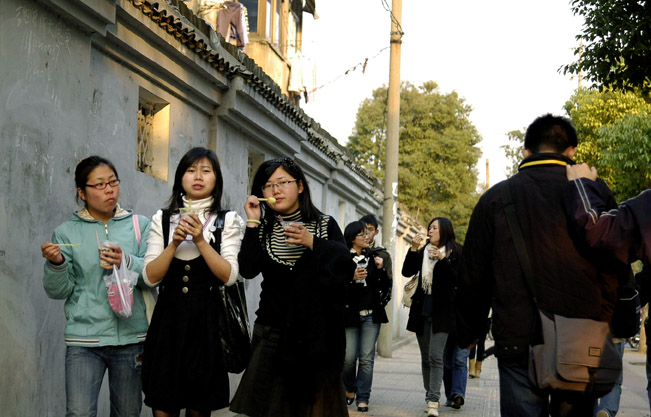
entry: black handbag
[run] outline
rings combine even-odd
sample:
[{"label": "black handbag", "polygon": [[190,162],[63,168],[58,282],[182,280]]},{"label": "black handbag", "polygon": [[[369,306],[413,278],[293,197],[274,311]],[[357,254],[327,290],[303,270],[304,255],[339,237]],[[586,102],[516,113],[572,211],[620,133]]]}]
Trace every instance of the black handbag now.
[{"label": "black handbag", "polygon": [[[228,372],[237,374],[243,371],[248,364],[251,351],[251,342],[249,322],[245,293],[243,282],[238,280],[233,286],[221,285],[217,293],[219,309],[218,329],[222,354],[222,362]],[[216,230],[214,234],[217,248],[221,243],[221,236],[224,226],[226,212],[221,210],[215,223]]]},{"label": "black handbag", "polygon": [[230,286],[220,285],[219,297],[220,311],[218,324],[223,363],[227,371],[231,373],[241,373],[246,367],[250,358],[251,342],[249,330],[249,322],[244,289],[241,280]]}]

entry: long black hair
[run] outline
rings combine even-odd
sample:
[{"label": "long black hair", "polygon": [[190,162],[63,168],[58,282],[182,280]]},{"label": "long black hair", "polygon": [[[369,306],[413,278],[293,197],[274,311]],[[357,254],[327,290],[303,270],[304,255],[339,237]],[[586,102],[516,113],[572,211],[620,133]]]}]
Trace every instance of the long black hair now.
[{"label": "long black hair", "polygon": [[353,242],[359,233],[366,232],[366,224],[361,221],[353,221],[346,226],[344,232],[344,238],[346,245],[351,250]]},{"label": "long black hair", "polygon": [[435,221],[438,221],[439,231],[439,242],[438,247],[445,246],[446,252],[450,252],[450,259],[455,258],[460,255],[462,249],[462,245],[456,242],[456,238],[452,223],[450,219],[445,217],[434,217],[428,225],[428,230]]},{"label": "long black hair", "polygon": [[[263,197],[262,186],[264,186],[268,180],[278,168],[282,168],[290,175],[297,180],[296,185],[302,184],[303,188],[302,193],[298,194],[298,200],[302,218],[304,222],[317,221],[322,214],[312,203],[309,186],[303,171],[300,167],[293,159],[285,157],[265,161],[259,167],[254,176],[252,185],[251,194],[261,198]],[[275,212],[267,206],[261,205],[263,213],[263,218],[270,223],[274,221]]]},{"label": "long black hair", "polygon": [[198,161],[205,159],[209,160],[212,166],[216,179],[214,188],[212,191],[212,196],[214,200],[209,210],[212,214],[219,211],[221,207],[221,199],[223,191],[223,178],[218,158],[214,151],[201,147],[196,147],[189,150],[181,159],[176,169],[173,187],[171,196],[168,202],[168,209],[173,212],[177,211],[180,207],[184,207],[182,198],[184,194],[184,190],[182,184],[182,179],[188,169]]},{"label": "long black hair", "polygon": [[[79,162],[76,167],[75,172],[75,183],[77,188],[84,190],[88,181],[89,176],[92,171],[99,166],[104,165],[108,166],[114,173],[118,180],[119,176],[114,164],[107,159],[99,156],[90,156]],[[76,200],[79,204],[79,193],[76,193]],[[87,206],[87,204],[84,200],[84,205]]]}]

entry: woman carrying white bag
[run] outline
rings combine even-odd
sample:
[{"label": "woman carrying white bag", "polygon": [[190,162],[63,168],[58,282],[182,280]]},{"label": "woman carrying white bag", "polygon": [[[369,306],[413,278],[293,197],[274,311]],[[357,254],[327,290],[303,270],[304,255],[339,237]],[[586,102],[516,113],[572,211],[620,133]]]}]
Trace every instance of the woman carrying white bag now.
[{"label": "woman carrying white bag", "polygon": [[[142,405],[141,372],[143,345],[148,327],[145,303],[140,287],[147,288],[140,276],[147,243],[139,237],[148,233],[149,221],[146,217],[135,215],[119,206],[120,180],[114,165],[109,161],[98,156],[91,156],[78,164],[74,173],[78,199],[84,201],[84,208],[73,214],[70,219],[56,228],[50,241],[41,245],[42,255],[45,259],[43,283],[46,294],[52,299],[65,299],[64,309],[67,323],[65,332],[66,416],[95,415],[97,411],[97,402],[102,380],[107,369],[109,373],[111,416],[139,416]],[[112,275],[117,266],[121,272],[138,275],[138,284],[132,287],[131,315],[127,318],[120,318],[125,306],[115,292],[110,295],[104,278]]]}]

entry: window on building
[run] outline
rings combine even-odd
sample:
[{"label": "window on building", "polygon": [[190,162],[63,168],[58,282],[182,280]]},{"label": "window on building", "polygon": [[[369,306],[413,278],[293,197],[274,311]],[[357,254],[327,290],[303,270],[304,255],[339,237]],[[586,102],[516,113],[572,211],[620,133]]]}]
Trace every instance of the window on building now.
[{"label": "window on building", "polygon": [[254,176],[258,168],[264,161],[264,155],[256,150],[250,149],[249,148],[248,165],[248,173],[249,177],[247,193],[251,190],[253,182]]},{"label": "window on building", "polygon": [[168,180],[169,141],[170,119],[170,107],[169,103],[152,93],[141,87],[139,91],[139,101],[137,119],[137,150],[136,167],[138,171],[142,172],[164,181]]},{"label": "window on building", "polygon": [[346,212],[346,201],[342,200],[339,200],[338,204],[337,221],[339,225],[343,228],[346,224],[346,220],[345,216]]},{"label": "window on building", "polygon": [[274,39],[271,41],[280,48],[281,44],[282,22],[281,15],[282,17],[282,2],[279,0],[275,0],[275,20],[274,18],[275,34]]},{"label": "window on building", "polygon": [[249,33],[257,33],[258,29],[258,0],[240,0],[240,2],[247,10],[249,29]]}]

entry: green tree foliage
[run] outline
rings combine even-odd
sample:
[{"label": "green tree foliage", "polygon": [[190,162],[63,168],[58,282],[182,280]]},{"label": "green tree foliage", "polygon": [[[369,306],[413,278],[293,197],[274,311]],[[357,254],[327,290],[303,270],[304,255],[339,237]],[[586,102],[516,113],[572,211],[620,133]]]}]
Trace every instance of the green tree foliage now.
[{"label": "green tree foliage", "polygon": [[[651,106],[636,93],[607,90],[602,91],[581,89],[577,91],[564,106],[577,131],[579,142],[578,151],[575,157],[576,162],[585,162],[598,168],[601,177],[608,182],[611,186],[616,187],[615,172],[624,168],[623,166],[606,163],[603,158],[604,152],[623,151],[614,144],[609,143],[610,136],[604,136],[608,130],[601,131],[600,128],[615,125],[626,115],[651,115]],[[637,173],[625,170],[619,174],[637,175]],[[647,135],[643,140],[651,140]],[[620,141],[616,143],[624,143]]]},{"label": "green tree foliage", "polygon": [[[401,87],[399,170],[399,181],[398,200],[413,213],[420,213],[419,219],[426,222],[437,216],[449,217],[453,223],[458,237],[463,240],[471,212],[478,197],[476,193],[477,179],[476,165],[481,151],[476,146],[481,138],[469,119],[472,108],[454,92],[443,95],[435,82],[429,81],[418,87],[406,82]],[[387,115],[387,89],[384,85],[373,92],[373,98],[364,100],[359,107],[355,126],[347,146],[359,163],[369,169],[379,178],[384,179],[384,168]]]},{"label": "green tree foliage", "polygon": [[612,179],[612,190],[620,202],[633,197],[643,190],[651,186],[651,113],[645,114],[627,114],[613,124],[598,128],[597,141],[598,145],[602,151],[602,165],[610,168],[610,175]]},{"label": "green tree foliage", "polygon": [[651,88],[651,80],[648,75],[651,67],[651,49],[649,41],[651,34],[651,2],[644,0],[573,0],[569,3],[574,14],[583,16],[585,20],[582,33],[576,37],[583,45],[574,51],[577,61],[561,68],[564,73],[570,72],[576,74],[583,72],[600,87],[613,87],[617,89],[640,90],[647,98]]},{"label": "green tree foliage", "polygon": [[525,130],[515,130],[507,133],[509,141],[506,145],[502,145],[500,149],[503,149],[510,164],[507,168],[507,178],[518,172],[519,165],[523,158],[522,151],[524,143]]}]

